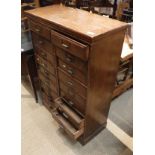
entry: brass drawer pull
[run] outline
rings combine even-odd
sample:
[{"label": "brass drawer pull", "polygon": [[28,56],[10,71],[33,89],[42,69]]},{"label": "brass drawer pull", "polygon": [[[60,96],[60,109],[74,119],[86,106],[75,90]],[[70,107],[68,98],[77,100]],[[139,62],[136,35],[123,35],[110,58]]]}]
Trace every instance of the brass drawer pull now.
[{"label": "brass drawer pull", "polygon": [[73,86],[73,83],[69,81],[66,83],[70,86]]},{"label": "brass drawer pull", "polygon": [[68,101],[69,105],[73,106],[75,104],[71,101]]},{"label": "brass drawer pull", "polygon": [[68,115],[63,112],[64,113],[62,113],[65,118],[68,119],[70,117]]},{"label": "brass drawer pull", "polygon": [[44,71],[44,72],[48,77],[49,73],[45,70]]},{"label": "brass drawer pull", "polygon": [[73,70],[70,69],[66,71],[71,75],[75,74],[74,73]]},{"label": "brass drawer pull", "polygon": [[41,66],[45,67],[45,64],[43,63],[42,62]]},{"label": "brass drawer pull", "polygon": [[71,62],[72,62],[72,58],[70,58],[66,56],[66,61]]},{"label": "brass drawer pull", "polygon": [[41,55],[45,57],[47,57],[47,55],[43,52],[41,52]]},{"label": "brass drawer pull", "polygon": [[43,44],[43,41],[41,40],[40,39],[39,44]]},{"label": "brass drawer pull", "polygon": [[61,65],[64,67],[62,68],[66,68],[66,65],[65,64]]},{"label": "brass drawer pull", "polygon": [[63,43],[62,46],[65,48],[69,48],[69,46]]},{"label": "brass drawer pull", "polygon": [[36,32],[40,32],[41,30],[36,28],[35,30]]}]

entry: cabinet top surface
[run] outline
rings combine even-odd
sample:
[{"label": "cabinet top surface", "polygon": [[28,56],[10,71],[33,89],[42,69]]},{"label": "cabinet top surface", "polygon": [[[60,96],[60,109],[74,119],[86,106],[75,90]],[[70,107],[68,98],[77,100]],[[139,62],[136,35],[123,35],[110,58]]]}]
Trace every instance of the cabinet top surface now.
[{"label": "cabinet top surface", "polygon": [[57,24],[57,25],[62,27],[73,31],[82,35],[86,36],[91,39],[95,38],[113,30],[123,28],[127,26],[127,24],[113,19],[110,19],[106,17],[90,13],[86,11],[78,9],[67,7],[60,5],[53,5],[51,6],[43,7],[34,9],[32,10],[26,11],[26,13],[33,16],[38,17],[52,23]]}]

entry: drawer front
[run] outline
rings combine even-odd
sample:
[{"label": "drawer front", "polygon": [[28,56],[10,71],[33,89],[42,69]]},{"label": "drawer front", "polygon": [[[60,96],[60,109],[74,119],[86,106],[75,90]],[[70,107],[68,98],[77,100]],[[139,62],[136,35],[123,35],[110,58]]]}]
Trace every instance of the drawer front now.
[{"label": "drawer front", "polygon": [[55,53],[54,52],[54,48],[51,42],[36,34],[32,32],[32,36],[33,42],[34,47],[37,47],[42,49],[48,52],[49,53],[54,55]]},{"label": "drawer front", "polygon": [[39,66],[37,66],[38,74],[40,73],[44,75],[46,79],[47,78],[52,79],[53,77],[53,75],[41,66],[37,65]]},{"label": "drawer front", "polygon": [[36,63],[39,64],[39,67],[42,67],[52,74],[55,75],[56,75],[56,71],[53,65],[52,65],[38,55],[36,53],[35,55]]},{"label": "drawer front", "polygon": [[80,70],[81,72],[86,73],[87,73],[87,62],[82,61],[78,58],[59,48],[56,48],[56,55],[62,60],[64,61],[62,62],[65,62],[70,65],[71,65],[76,68]]},{"label": "drawer front", "polygon": [[61,128],[63,128],[63,129],[70,137],[74,139],[78,139],[83,133],[84,132],[84,128],[78,129],[75,128],[63,115],[56,110],[52,112],[52,114],[53,118],[57,121]]},{"label": "drawer front", "polygon": [[54,102],[52,97],[48,96],[44,93],[42,91],[42,101],[45,106],[49,109],[53,109],[54,107]]},{"label": "drawer front", "polygon": [[84,84],[87,85],[87,74],[85,73],[83,73],[77,69],[71,66],[64,62],[59,59],[58,62],[58,66],[62,69],[68,74],[74,78],[78,80]]},{"label": "drawer front", "polygon": [[55,76],[51,75],[48,77],[44,76],[40,71],[38,71],[38,75],[41,80],[49,84],[49,86],[53,84],[54,82],[54,85],[57,83],[56,78]]},{"label": "drawer front", "polygon": [[54,66],[56,66],[56,57],[54,55],[50,54],[44,50],[40,48],[35,48],[35,53],[39,55],[41,57],[46,60],[51,64]]},{"label": "drawer front", "polygon": [[71,94],[67,94],[69,93],[62,90],[60,90],[60,96],[65,99],[68,104],[75,110],[81,114],[84,115],[85,114],[86,100],[79,96],[80,95],[76,95],[73,97],[69,95]]},{"label": "drawer front", "polygon": [[71,54],[85,61],[87,61],[88,60],[89,48],[88,46],[74,40],[61,34],[57,32],[52,30],[51,33],[51,39],[52,43],[53,43],[62,49],[66,50],[67,51]]},{"label": "drawer front", "polygon": [[29,21],[29,26],[31,30],[32,31],[45,38],[49,40],[51,39],[50,30],[51,29],[49,29],[45,26],[38,23],[32,22],[34,21]]},{"label": "drawer front", "polygon": [[48,86],[48,89],[45,85],[44,87],[41,83],[41,92],[45,93],[48,97],[49,95],[54,101],[57,97],[58,99],[58,94],[54,91],[52,91]]},{"label": "drawer front", "polygon": [[82,85],[78,82],[73,79],[72,77],[68,76],[65,72],[60,69],[58,69],[59,83],[62,82],[69,88],[73,90],[78,94],[83,97],[86,98],[87,94],[87,88]]},{"label": "drawer front", "polygon": [[41,88],[43,88],[46,92],[53,91],[56,93],[58,92],[57,89],[57,84],[56,83],[51,81],[51,80],[46,79],[46,80],[40,78],[40,82]]},{"label": "drawer front", "polygon": [[56,107],[61,114],[70,122],[78,129],[82,128],[83,126],[84,128],[84,121],[83,117],[78,114],[69,106],[68,105],[62,98],[57,98],[55,101],[55,103]]}]

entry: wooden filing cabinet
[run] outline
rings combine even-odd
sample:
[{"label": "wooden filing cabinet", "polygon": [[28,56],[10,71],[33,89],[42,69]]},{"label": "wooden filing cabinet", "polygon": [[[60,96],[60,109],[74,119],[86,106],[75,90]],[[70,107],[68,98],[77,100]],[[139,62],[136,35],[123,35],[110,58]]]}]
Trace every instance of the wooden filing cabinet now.
[{"label": "wooden filing cabinet", "polygon": [[124,23],[111,19],[97,15],[81,10],[58,5],[55,5],[46,7],[34,9],[26,12],[32,34],[33,43],[35,51],[35,56],[38,73],[42,95],[43,104],[51,111],[53,117],[69,136],[80,141],[84,145],[99,132],[106,127],[107,119],[115,83],[117,71],[119,67],[120,58],[124,36],[127,25]]}]

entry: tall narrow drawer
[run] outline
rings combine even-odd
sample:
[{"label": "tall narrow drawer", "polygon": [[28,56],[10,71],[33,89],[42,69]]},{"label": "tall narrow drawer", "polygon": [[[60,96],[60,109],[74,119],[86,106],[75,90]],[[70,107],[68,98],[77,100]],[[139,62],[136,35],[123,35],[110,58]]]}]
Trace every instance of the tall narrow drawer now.
[{"label": "tall narrow drawer", "polygon": [[85,99],[87,95],[87,88],[83,85],[81,84],[77,81],[71,77],[66,74],[65,72],[60,69],[58,69],[59,82],[63,82],[67,87],[72,89],[73,90],[78,94],[84,97]]},{"label": "tall narrow drawer", "polygon": [[36,54],[37,54],[41,57],[46,60],[53,65],[56,66],[56,57],[54,55],[50,54],[46,51],[40,48],[35,48],[35,50]]},{"label": "tall narrow drawer", "polygon": [[57,98],[55,101],[56,108],[60,111],[63,116],[67,119],[78,129],[82,128],[84,125],[84,119],[78,114],[70,107],[69,107],[63,99],[64,98]]},{"label": "tall narrow drawer", "polygon": [[76,129],[63,115],[56,110],[52,112],[52,114],[53,118],[57,121],[61,128],[63,128],[66,133],[73,139],[77,139],[78,138],[83,134],[84,130],[83,126],[81,129]]},{"label": "tall narrow drawer", "polygon": [[88,46],[81,43],[77,41],[63,35],[57,32],[52,30],[51,33],[51,40],[54,44],[70,53],[71,54],[85,61],[87,61],[88,60],[89,48]]},{"label": "tall narrow drawer", "polygon": [[51,29],[49,29],[45,26],[41,24],[35,22],[35,24],[33,21],[29,21],[29,26],[32,31],[45,38],[49,40],[51,39],[50,30]]},{"label": "tall narrow drawer", "polygon": [[58,60],[58,66],[62,69],[68,74],[81,82],[86,85],[87,85],[87,74],[85,73],[83,73],[77,69],[71,66],[64,62],[59,59]]},{"label": "tall narrow drawer", "polygon": [[32,36],[33,44],[34,46],[42,49],[50,53],[51,54],[56,54],[54,52],[54,48],[51,42],[47,40],[33,32],[32,31]]},{"label": "tall narrow drawer", "polygon": [[56,73],[56,71],[53,65],[48,62],[39,56],[40,55],[35,54],[36,63],[39,64],[40,67],[42,67],[48,71],[52,74],[55,75]]},{"label": "tall narrow drawer", "polygon": [[56,55],[62,60],[64,61],[62,62],[65,62],[70,65],[80,70],[81,72],[86,73],[87,73],[87,62],[83,61],[77,57],[74,56],[63,50],[59,48],[55,48],[57,49],[54,51],[56,51]]}]

